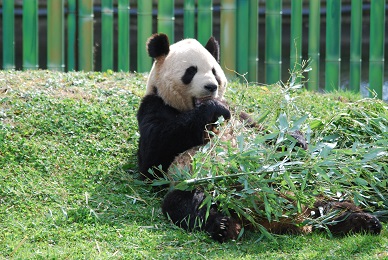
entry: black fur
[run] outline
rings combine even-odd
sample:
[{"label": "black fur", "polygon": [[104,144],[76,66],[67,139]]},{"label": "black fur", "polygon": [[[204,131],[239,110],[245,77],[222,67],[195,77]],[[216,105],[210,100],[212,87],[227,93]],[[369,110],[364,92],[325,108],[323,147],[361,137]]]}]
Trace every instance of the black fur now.
[{"label": "black fur", "polygon": [[219,76],[219,74],[218,76],[214,67],[212,70],[213,75],[214,75],[219,86],[221,85],[221,80]]},{"label": "black fur", "polygon": [[146,44],[148,53],[150,57],[155,58],[168,55],[169,51],[169,41],[167,36],[168,35],[160,33],[162,34],[155,34],[151,36],[148,40]]},{"label": "black fur", "polygon": [[[214,203],[209,210],[209,216],[205,221],[206,211],[206,207],[200,207],[205,198],[205,194],[198,189],[193,191],[187,191],[173,190],[166,196],[163,202],[162,209],[163,213],[169,217],[174,224],[186,230],[190,230],[197,229],[206,231],[217,241],[222,242],[237,238],[242,227],[242,220],[231,217],[220,211]],[[327,227],[333,235],[345,235],[353,233],[368,233],[376,235],[380,234],[382,226],[378,219],[374,216],[361,210],[352,203],[347,201],[342,202],[332,201],[323,201],[319,200],[314,204],[314,208],[308,210],[305,212],[314,212],[315,216],[305,216],[308,217],[317,218],[323,215],[327,215],[334,211],[340,211],[339,216],[334,218],[332,222],[327,224]],[[277,234],[297,234],[302,232],[296,223],[284,222],[281,219],[279,222],[269,223],[264,219],[260,224],[272,229],[270,231]],[[325,230],[322,226],[321,230]],[[251,227],[247,226],[248,230]]]},{"label": "black fur", "polygon": [[219,64],[219,46],[218,42],[214,37],[210,37],[205,47],[212,55],[216,60]]},{"label": "black fur", "polygon": [[208,217],[205,221],[207,207],[200,207],[205,197],[204,193],[197,189],[192,191],[185,191],[175,190],[167,194],[162,205],[162,211],[176,225],[186,230],[202,230],[206,231],[211,235],[213,239],[218,241],[223,242],[229,239],[236,239],[241,229],[240,225],[233,220],[233,219],[218,211],[217,207],[213,204],[210,208]]},{"label": "black fur", "polygon": [[187,68],[184,74],[181,79],[184,84],[189,84],[191,82],[198,70],[198,68],[194,66],[189,66],[191,67]]},{"label": "black fur", "polygon": [[[140,134],[138,158],[139,169],[144,178],[152,179],[156,177],[147,172],[151,168],[161,166],[162,170],[166,173],[169,166],[177,155],[195,146],[204,144],[204,131],[206,125],[217,121],[218,117],[222,116],[226,119],[230,119],[230,113],[228,109],[218,101],[212,100],[207,101],[194,109],[186,112],[182,112],[170,106],[166,105],[162,99],[156,95],[146,95],[142,101],[137,116]],[[156,176],[162,177],[162,173],[156,169]]]}]

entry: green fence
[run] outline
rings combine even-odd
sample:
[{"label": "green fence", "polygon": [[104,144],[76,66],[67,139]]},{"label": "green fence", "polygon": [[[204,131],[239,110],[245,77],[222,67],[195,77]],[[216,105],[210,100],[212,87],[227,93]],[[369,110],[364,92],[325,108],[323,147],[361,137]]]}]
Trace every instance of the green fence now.
[{"label": "green fence", "polygon": [[[75,70],[93,71],[97,56],[101,59],[101,70],[129,71],[131,57],[136,56],[136,64],[131,66],[138,72],[144,72],[150,69],[152,61],[147,55],[144,47],[147,38],[154,32],[165,32],[174,43],[174,33],[177,25],[175,19],[177,5],[183,12],[183,37],[196,37],[203,45],[213,33],[214,25],[213,19],[217,9],[219,23],[219,38],[221,45],[221,64],[228,76],[233,76],[235,72],[246,74],[246,78],[250,81],[270,84],[279,81],[284,70],[283,61],[290,59],[290,69],[300,66],[302,59],[310,59],[312,69],[308,75],[308,89],[317,90],[321,84],[328,91],[340,88],[341,65],[348,63],[350,70],[349,77],[351,90],[360,91],[362,63],[369,62],[369,86],[381,99],[384,80],[384,65],[386,0],[373,0],[367,1],[351,0],[351,37],[350,46],[344,46],[350,49],[350,56],[348,60],[341,60],[341,13],[342,4],[341,0],[304,0],[272,0],[268,1],[248,0],[222,0],[215,3],[211,0],[183,0],[179,1],[169,0],[158,1],[144,0],[133,1],[125,0],[103,0],[96,2],[92,0],[48,0],[44,7],[38,5],[38,0],[24,0],[22,6],[22,27],[15,28],[15,0],[3,0],[1,5],[2,17],[2,69],[14,69],[17,61],[15,57],[15,35],[22,34],[22,69],[39,69],[39,44],[43,44],[39,37],[39,11],[44,9],[47,13],[47,63],[45,67],[50,70],[70,71]],[[361,61],[362,47],[362,25],[365,4],[370,12],[370,50],[362,50],[369,53],[369,60]],[[290,30],[290,56],[285,58],[282,54],[282,44],[284,40],[284,30]],[[96,18],[95,14],[98,8],[100,17],[101,45],[98,49],[95,43]],[[283,21],[285,5],[290,11],[290,27],[285,28]],[[308,39],[307,57],[302,57],[302,39]],[[130,19],[136,19],[136,35],[130,34]],[[258,52],[265,52],[265,60],[263,67],[259,67]],[[325,22],[326,37],[322,42],[320,29]],[[265,34],[259,31],[258,22],[265,23]],[[265,49],[259,48],[259,37],[264,37]],[[307,11],[307,22],[303,24],[302,9]],[[302,35],[302,26],[308,26],[308,35]],[[258,70],[265,70],[264,78],[258,78]],[[130,39],[136,39],[136,48],[131,48]],[[322,43],[324,41],[325,57],[321,57]],[[265,12],[259,20],[259,8]],[[325,68],[320,68],[321,59],[324,59]],[[324,70],[324,83],[320,82]]]}]

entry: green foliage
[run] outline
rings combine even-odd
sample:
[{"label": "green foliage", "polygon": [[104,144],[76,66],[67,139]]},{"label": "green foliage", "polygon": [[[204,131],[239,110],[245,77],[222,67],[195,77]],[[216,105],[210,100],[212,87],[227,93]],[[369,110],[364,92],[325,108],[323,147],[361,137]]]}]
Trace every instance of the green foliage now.
[{"label": "green foliage", "polygon": [[[136,117],[136,112],[145,88],[145,76],[138,74],[116,73],[85,73],[79,72],[63,73],[43,71],[0,71],[0,259],[204,259],[304,259],[330,256],[334,258],[381,259],[388,256],[388,236],[386,223],[381,236],[356,235],[338,239],[330,239],[324,234],[314,234],[306,236],[278,236],[273,240],[263,239],[256,243],[261,234],[247,232],[241,241],[222,244],[213,241],[203,232],[188,233],[171,224],[161,214],[160,203],[166,191],[152,189],[147,185],[135,183],[138,176],[136,157],[138,135]],[[227,97],[245,111],[249,111],[265,126],[275,125],[256,137],[253,143],[268,150],[255,153],[271,156],[270,147],[277,146],[288,152],[290,137],[285,134],[285,140],[277,144],[272,142],[280,134],[275,122],[280,115],[275,109],[284,98],[284,90],[277,87],[246,87],[234,81]],[[351,106],[370,106],[369,110],[381,116],[386,110],[383,103],[373,100],[357,101],[361,98],[347,93],[318,94],[302,91],[291,95],[300,111],[308,111],[308,118],[299,127],[303,130],[314,121],[321,122],[310,134],[312,141],[323,142],[319,136],[331,136],[330,128],[334,128],[333,114],[346,111]],[[385,190],[380,191],[381,184],[374,180],[376,188],[366,193],[363,187],[377,172],[368,166],[352,185],[363,188],[363,195],[373,195],[377,189],[386,199]],[[380,158],[378,150],[369,150],[365,154],[361,150],[370,148],[360,140],[352,154],[374,167],[374,158]],[[332,151],[340,149],[344,158],[352,152],[353,146],[347,148],[336,139],[337,145]],[[248,161],[250,154],[239,153],[233,162],[240,160],[248,167],[254,168]],[[245,133],[240,142],[240,148],[248,151],[250,141]],[[286,110],[289,128],[303,115],[298,113],[294,120]],[[375,117],[374,122],[379,126],[383,120]],[[235,164],[236,174],[240,173],[239,164]],[[375,141],[381,144],[386,136]],[[266,197],[271,204],[273,199],[270,195]],[[244,95],[244,103],[238,101]],[[292,182],[294,176],[289,175]]]}]

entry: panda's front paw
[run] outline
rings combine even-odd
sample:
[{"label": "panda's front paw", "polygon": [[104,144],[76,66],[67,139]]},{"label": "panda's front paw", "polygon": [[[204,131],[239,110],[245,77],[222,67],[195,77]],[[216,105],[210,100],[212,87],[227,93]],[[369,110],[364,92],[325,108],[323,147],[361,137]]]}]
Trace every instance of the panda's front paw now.
[{"label": "panda's front paw", "polygon": [[211,235],[213,239],[222,243],[229,240],[236,240],[241,230],[241,225],[233,220],[232,218],[225,216],[220,216],[215,219],[215,221],[213,224],[213,229],[211,233]]},{"label": "panda's front paw", "polygon": [[215,115],[217,118],[218,120],[218,117],[222,116],[225,120],[229,120],[231,118],[231,114],[228,108],[223,104],[219,102],[217,102],[218,104],[217,109]]},{"label": "panda's front paw", "polygon": [[212,106],[213,113],[212,118],[212,123],[216,121],[217,121],[220,116],[224,117],[224,119],[229,120],[231,116],[231,114],[228,108],[225,104],[220,101],[216,100],[209,100],[209,105]]}]

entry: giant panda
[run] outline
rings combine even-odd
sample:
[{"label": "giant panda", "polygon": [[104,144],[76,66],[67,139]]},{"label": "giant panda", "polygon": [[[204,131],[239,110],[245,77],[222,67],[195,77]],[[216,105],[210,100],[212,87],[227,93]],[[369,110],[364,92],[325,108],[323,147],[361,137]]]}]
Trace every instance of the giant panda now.
[{"label": "giant panda", "polygon": [[[220,116],[229,121],[232,116],[224,97],[227,86],[227,80],[224,73],[219,64],[219,44],[212,36],[204,47],[194,39],[185,39],[171,45],[166,34],[154,34],[148,40],[146,45],[149,56],[153,58],[154,62],[148,78],[145,95],[141,102],[137,115],[140,136],[138,154],[138,164],[142,179],[150,180],[163,177],[164,172],[168,174],[170,166],[178,161],[189,164],[189,156],[184,156],[196,151],[197,147],[205,144],[208,138],[207,134],[208,126],[217,122]],[[188,231],[197,229],[207,231],[213,239],[222,242],[238,238],[240,232],[244,226],[244,220],[236,214],[222,212],[215,203],[208,209],[200,206],[205,198],[204,192],[199,187],[191,191],[171,190],[165,197],[162,204],[162,211],[173,223]],[[304,217],[310,217],[314,213],[316,218],[325,213],[339,209],[342,213],[333,221],[339,223],[329,227],[331,232],[335,234],[346,234],[350,232],[369,232],[373,234],[379,234],[382,227],[378,219],[372,215],[364,212],[353,204],[349,202],[326,201],[318,199],[313,208],[306,208],[300,219]],[[273,233],[297,233],[303,230],[296,225],[302,221],[271,223],[264,220],[260,223]]]}]

